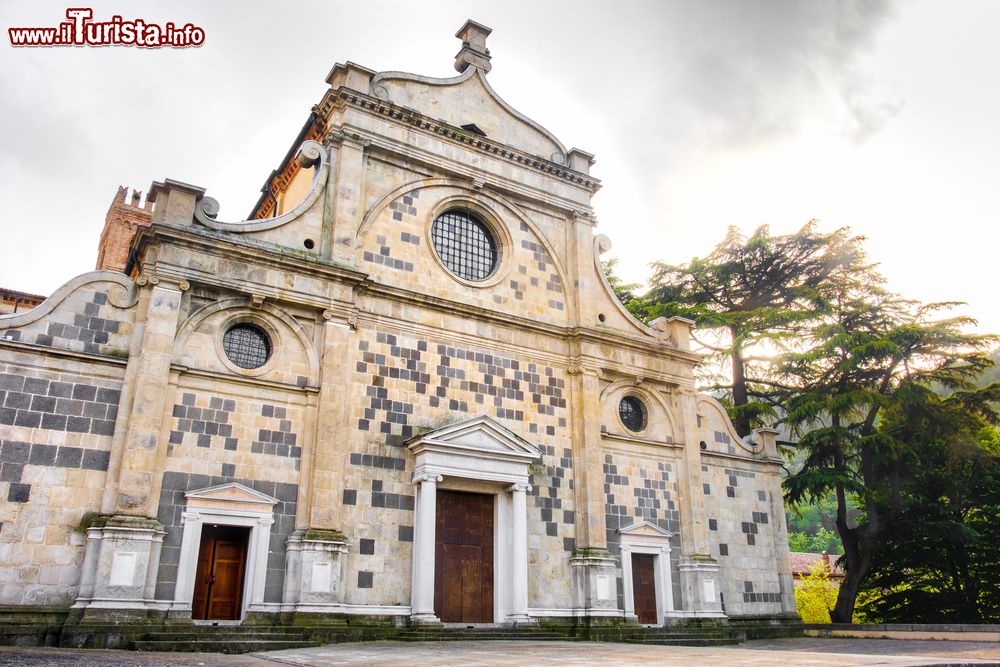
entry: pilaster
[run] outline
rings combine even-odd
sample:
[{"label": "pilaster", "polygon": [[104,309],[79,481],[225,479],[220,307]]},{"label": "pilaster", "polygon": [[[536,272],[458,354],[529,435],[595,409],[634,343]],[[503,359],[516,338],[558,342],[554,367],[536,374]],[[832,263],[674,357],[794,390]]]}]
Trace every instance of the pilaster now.
[{"label": "pilaster", "polygon": [[336,167],[333,171],[336,175],[334,197],[332,204],[332,245],[329,256],[334,261],[349,264],[353,263],[354,243],[363,212],[364,146],[361,141],[342,133],[331,134],[331,139],[339,143]]},{"label": "pilaster", "polygon": [[142,276],[136,281],[139,286],[149,286],[149,293],[143,326],[143,333],[137,349],[132,351],[128,366],[135,366],[133,399],[128,416],[127,429],[123,443],[113,512],[133,516],[156,516],[157,500],[150,492],[155,486],[151,471],[155,471],[159,450],[166,443],[161,443],[161,431],[168,391],[170,365],[180,312],[182,292],[189,287],[186,281],[169,282],[154,276]]},{"label": "pilaster", "polygon": [[311,471],[303,471],[309,480],[308,525],[310,529],[342,531],[344,519],[342,514],[343,474],[349,447],[349,430],[347,426],[347,413],[349,405],[346,394],[354,364],[348,362],[355,335],[348,325],[330,318],[323,326],[321,366],[321,387],[318,398],[315,442],[310,459]]}]

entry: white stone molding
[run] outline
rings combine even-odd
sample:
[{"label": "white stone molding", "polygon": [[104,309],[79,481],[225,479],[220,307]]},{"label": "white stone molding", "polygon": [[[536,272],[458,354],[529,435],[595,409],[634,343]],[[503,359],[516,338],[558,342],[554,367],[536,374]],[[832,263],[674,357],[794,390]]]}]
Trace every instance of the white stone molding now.
[{"label": "white stone molding", "polygon": [[[647,378],[618,378],[609,384],[601,391],[600,400],[605,417],[605,422],[619,425],[618,432],[610,435],[636,441],[648,441],[671,444],[678,442],[679,438],[671,406]],[[621,422],[618,413],[619,402],[627,395],[635,395],[645,403],[647,408],[647,426],[642,435],[631,432]],[[665,437],[664,430],[668,431],[669,437]]]},{"label": "white stone molding", "polygon": [[241,619],[248,612],[263,604],[269,542],[271,527],[274,523],[273,506],[278,503],[277,499],[237,483],[231,483],[186,493],[187,507],[182,514],[183,528],[181,547],[174,597],[171,607],[172,612],[191,613],[202,531],[204,524],[250,527],[250,534],[243,588]]},{"label": "white stone molding", "polygon": [[108,290],[108,303],[118,308],[125,309],[131,308],[137,302],[138,292],[135,282],[121,273],[110,271],[94,271],[74,277],[58,288],[48,297],[37,306],[25,312],[0,315],[0,329],[19,328],[31,324],[48,315],[73,293],[83,287],[95,283],[105,282],[114,284],[114,289]]},{"label": "white stone molding", "polygon": [[459,490],[496,495],[494,531],[494,620],[501,623],[520,624],[533,622],[528,610],[527,511],[527,494],[531,491],[529,465],[542,457],[538,449],[486,415],[481,415],[411,438],[407,443],[415,458],[413,482],[418,484],[415,512],[411,618],[416,622],[438,622],[434,612],[436,497],[438,484]]},{"label": "white stone molding", "polygon": [[319,166],[314,175],[310,189],[303,200],[292,210],[274,217],[256,220],[249,220],[231,223],[220,222],[215,219],[220,209],[219,202],[213,198],[203,196],[198,199],[194,209],[194,219],[201,224],[213,230],[240,233],[257,232],[277,228],[295,219],[310,209],[324,190],[328,179],[329,163],[329,151],[318,142],[311,140],[305,140],[300,147],[295,158],[301,167]]},{"label": "white stone molding", "polygon": [[648,521],[641,521],[624,528],[619,529],[624,596],[625,617],[636,618],[634,602],[635,594],[633,587],[631,554],[647,554],[654,556],[654,574],[657,620],[661,624],[675,611],[670,560],[671,549],[670,540],[673,535]]},{"label": "white stone molding", "polygon": [[[320,362],[318,353],[312,337],[298,320],[274,304],[264,302],[254,309],[250,297],[235,297],[210,303],[193,312],[182,324],[175,339],[172,355],[172,359],[175,364],[187,344],[188,339],[208,317],[223,311],[232,311],[215,338],[217,355],[221,364],[234,373],[247,377],[256,377],[265,374],[273,369],[280,355],[281,337],[272,318],[284,324],[292,333],[307,357],[309,365],[308,386],[315,387],[319,385]],[[272,337],[272,353],[270,359],[262,367],[255,369],[242,369],[231,363],[222,348],[222,333],[228,326],[237,322],[242,316],[248,321],[262,326]]]},{"label": "white stone molding", "polygon": [[599,234],[594,237],[593,257],[595,273],[605,290],[606,301],[610,302],[614,308],[618,311],[635,330],[647,338],[663,340],[659,334],[634,317],[617,297],[606,276],[601,261],[601,255],[612,248],[610,239],[605,234]]}]

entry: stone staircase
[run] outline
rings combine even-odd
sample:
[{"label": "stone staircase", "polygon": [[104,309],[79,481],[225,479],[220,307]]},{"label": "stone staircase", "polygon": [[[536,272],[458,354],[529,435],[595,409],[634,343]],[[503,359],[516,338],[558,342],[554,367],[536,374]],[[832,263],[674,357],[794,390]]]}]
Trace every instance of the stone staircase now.
[{"label": "stone staircase", "polygon": [[655,645],[678,646],[698,646],[703,647],[735,645],[746,641],[746,634],[742,631],[716,626],[704,627],[662,627],[620,628],[612,633],[598,632],[594,633],[593,640]]},{"label": "stone staircase", "polygon": [[324,643],[310,638],[305,628],[297,627],[242,625],[220,626],[190,626],[170,629],[162,628],[144,633],[131,642],[131,648],[138,651],[149,651],[208,652],[232,654],[312,647]]},{"label": "stone staircase", "polygon": [[417,627],[400,630],[392,639],[399,641],[472,641],[495,640],[552,641],[563,641],[573,639],[567,631],[560,631],[554,628],[545,628],[533,626],[526,626],[517,628],[488,626],[474,626],[470,627]]}]

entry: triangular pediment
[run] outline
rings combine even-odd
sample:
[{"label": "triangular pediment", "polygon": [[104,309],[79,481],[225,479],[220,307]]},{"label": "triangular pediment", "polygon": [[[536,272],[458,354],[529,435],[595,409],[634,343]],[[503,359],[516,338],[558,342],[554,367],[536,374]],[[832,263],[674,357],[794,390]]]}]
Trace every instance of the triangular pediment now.
[{"label": "triangular pediment", "polygon": [[648,521],[641,521],[630,525],[626,527],[618,529],[618,534],[634,537],[643,537],[661,539],[667,540],[672,537],[671,533]]},{"label": "triangular pediment", "polygon": [[279,503],[278,499],[235,482],[189,492],[185,494],[185,498],[206,501],[246,503],[272,505]]},{"label": "triangular pediment", "polygon": [[410,439],[405,444],[415,453],[423,449],[432,448],[440,451],[447,450],[469,453],[479,452],[515,458],[539,459],[542,453],[532,444],[486,415],[480,415],[438,428]]}]

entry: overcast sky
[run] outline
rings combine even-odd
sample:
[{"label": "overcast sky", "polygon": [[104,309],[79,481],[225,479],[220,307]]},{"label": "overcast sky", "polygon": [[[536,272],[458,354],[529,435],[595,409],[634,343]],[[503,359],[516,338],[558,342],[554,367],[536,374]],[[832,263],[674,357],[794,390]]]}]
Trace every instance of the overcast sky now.
[{"label": "overcast sky", "polygon": [[765,223],[776,233],[790,232],[816,217],[827,231],[845,225],[868,238],[868,248],[895,290],[924,301],[963,300],[984,331],[1000,332],[996,293],[1000,205],[1000,39],[1000,3],[991,1],[770,1],[447,2],[94,2],[94,17],[197,24],[205,30],[206,44],[196,49],[80,48],[11,48],[6,27],[57,25],[68,5],[38,0],[0,4],[0,198],[3,202],[0,286],[44,295],[78,274],[92,269],[104,216],[118,184],[146,191],[151,181],[168,177],[204,186],[221,204],[220,220],[243,219],[325,88],[325,77],[334,62],[351,60],[376,70],[403,70],[438,77],[454,76],[455,32],[467,17],[493,27],[491,84],[510,104],[552,131],[566,144],[597,154],[594,172],[605,184],[594,200],[602,232],[611,237],[625,280],[642,282],[653,259],[678,263],[709,253],[731,224],[750,232]]}]

